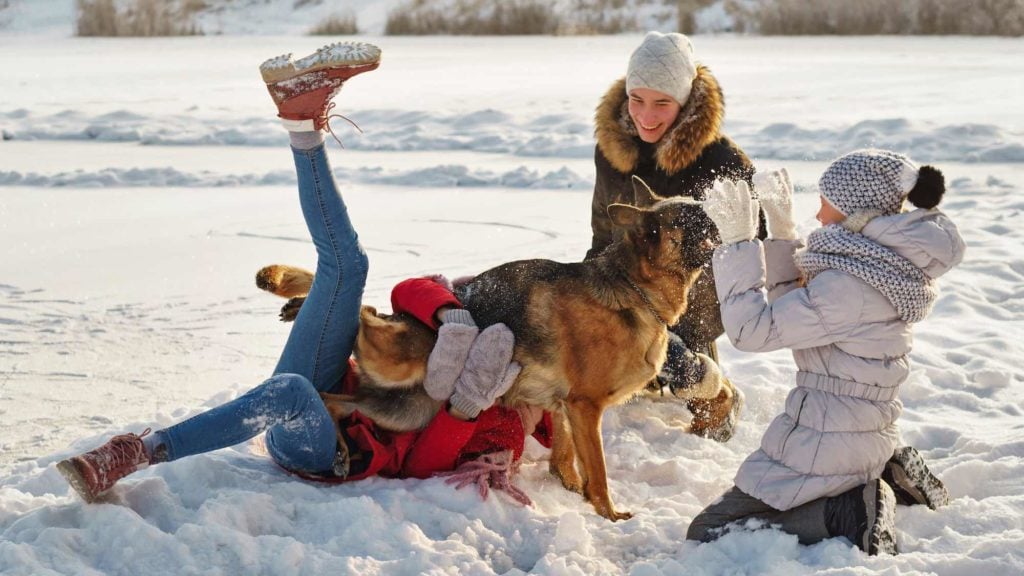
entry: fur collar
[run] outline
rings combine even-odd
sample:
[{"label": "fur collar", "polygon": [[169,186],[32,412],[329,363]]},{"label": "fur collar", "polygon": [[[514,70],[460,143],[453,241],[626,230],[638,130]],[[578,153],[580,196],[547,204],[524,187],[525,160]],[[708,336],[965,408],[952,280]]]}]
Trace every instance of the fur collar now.
[{"label": "fur collar", "polygon": [[[658,167],[670,174],[675,173],[693,163],[706,147],[720,138],[720,130],[724,115],[724,97],[717,81],[706,66],[699,65],[689,98],[682,108],[676,121],[657,144],[655,154]],[[602,99],[596,110],[595,119],[595,133],[598,147],[614,168],[623,173],[632,173],[639,159],[639,148],[636,128],[628,113],[628,97],[625,90],[625,77],[615,82]]]}]

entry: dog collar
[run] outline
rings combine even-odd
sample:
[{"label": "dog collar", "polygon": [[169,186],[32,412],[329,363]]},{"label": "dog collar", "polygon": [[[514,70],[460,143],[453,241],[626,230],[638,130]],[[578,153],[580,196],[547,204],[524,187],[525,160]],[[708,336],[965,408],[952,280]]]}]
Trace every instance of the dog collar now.
[{"label": "dog collar", "polygon": [[655,309],[652,303],[644,291],[640,287],[636,285],[628,275],[623,274],[623,276],[629,285],[638,293],[650,312],[653,314],[657,321],[663,325],[668,326],[668,324]]}]

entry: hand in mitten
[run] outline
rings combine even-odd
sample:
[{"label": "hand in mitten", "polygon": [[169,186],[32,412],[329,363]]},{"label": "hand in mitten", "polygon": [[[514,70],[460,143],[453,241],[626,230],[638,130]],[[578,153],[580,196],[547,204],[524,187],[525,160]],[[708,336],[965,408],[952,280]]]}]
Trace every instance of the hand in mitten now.
[{"label": "hand in mitten", "polygon": [[704,210],[714,222],[719,231],[723,246],[751,239],[756,235],[758,216],[758,202],[751,198],[751,192],[748,185],[745,181],[734,182],[726,181],[718,181],[709,193],[703,203]]},{"label": "hand in mitten", "polygon": [[780,170],[754,174],[754,188],[758,195],[761,207],[765,212],[769,237],[773,239],[784,240],[794,240],[798,238],[793,215],[793,191],[788,173],[784,168]]},{"label": "hand in mitten", "polygon": [[491,407],[497,399],[509,389],[522,369],[518,363],[512,361],[514,342],[514,334],[503,324],[495,324],[483,330],[471,347],[465,367],[455,383],[455,389],[451,397],[451,406],[471,418],[475,418],[480,412]]},{"label": "hand in mitten", "polygon": [[704,367],[699,356],[688,348],[680,336],[673,332],[667,331],[668,341],[666,359],[657,377],[660,386],[668,386],[670,392],[674,395],[689,397],[689,389],[702,379],[705,372]]},{"label": "hand in mitten", "polygon": [[700,378],[688,391],[693,398],[699,398],[712,399],[718,396],[724,384],[725,379],[718,364],[710,357],[701,353],[694,354],[701,365],[701,374]]},{"label": "hand in mitten", "polygon": [[453,393],[456,381],[465,366],[472,346],[479,332],[469,312],[463,309],[450,309],[443,312],[441,316],[443,323],[438,331],[438,338],[428,359],[426,375],[424,381],[424,388],[431,398],[441,401],[447,400]]}]

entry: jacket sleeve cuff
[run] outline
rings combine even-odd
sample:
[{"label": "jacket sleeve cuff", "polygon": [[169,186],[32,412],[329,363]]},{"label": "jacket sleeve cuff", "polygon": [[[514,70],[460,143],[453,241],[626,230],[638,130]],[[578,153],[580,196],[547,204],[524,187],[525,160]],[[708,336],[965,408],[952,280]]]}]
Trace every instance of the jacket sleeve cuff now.
[{"label": "jacket sleeve cuff", "polygon": [[462,307],[459,301],[450,290],[428,278],[413,278],[402,281],[393,288],[391,296],[393,313],[409,313],[425,324],[436,330],[439,326],[435,316],[437,310],[443,306]]}]

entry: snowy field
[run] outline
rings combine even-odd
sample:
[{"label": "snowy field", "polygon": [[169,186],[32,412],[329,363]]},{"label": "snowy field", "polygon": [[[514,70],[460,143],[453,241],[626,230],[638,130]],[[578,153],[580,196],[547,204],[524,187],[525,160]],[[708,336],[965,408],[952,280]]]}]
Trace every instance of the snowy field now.
[{"label": "snowy field", "polygon": [[[290,153],[256,68],[267,56],[315,50],[320,39],[304,37],[211,37],[151,40],[88,40],[0,35],[0,458],[0,574],[763,574],[877,574],[1014,575],[1024,573],[1024,189],[1024,41],[950,38],[695,38],[697,53],[721,81],[727,96],[727,132],[764,168],[787,166],[795,178],[801,232],[812,230],[817,176],[833,156],[867,144],[892,148],[943,168],[950,188],[943,206],[960,225],[970,249],[963,265],[943,279],[935,312],[916,329],[915,371],[902,389],[904,440],[920,449],[954,496],[945,509],[901,508],[898,514],[900,556],[869,558],[839,539],[804,548],[780,531],[735,533],[707,546],[683,541],[690,519],[731,484],[733,474],[782,405],[796,369],[788,352],[752,356],[720,342],[726,372],[747,395],[738,435],[725,445],[689,436],[680,428],[690,417],[681,403],[648,397],[607,412],[603,430],[613,499],[634,518],[612,524],[547,474],[546,450],[531,443],[518,481],[536,503],[525,509],[500,496],[485,501],[437,481],[374,479],[329,488],[288,477],[266,457],[259,441],[145,470],[118,485],[109,503],[88,506],[71,494],[54,463],[120,432],[162,427],[236,396],[268,376],[289,328],[275,320],[280,301],[255,289],[253,272],[273,262],[312,266],[314,256],[297,207]],[[457,276],[523,257],[579,260],[590,245],[589,206],[593,178],[591,113],[600,95],[622,72],[639,36],[603,38],[378,38],[385,55],[380,70],[350,82],[337,108],[362,126],[363,136],[335,122],[346,149],[331,145],[331,160],[372,263],[366,302],[387,308],[389,288],[402,278],[436,271]]]}]

